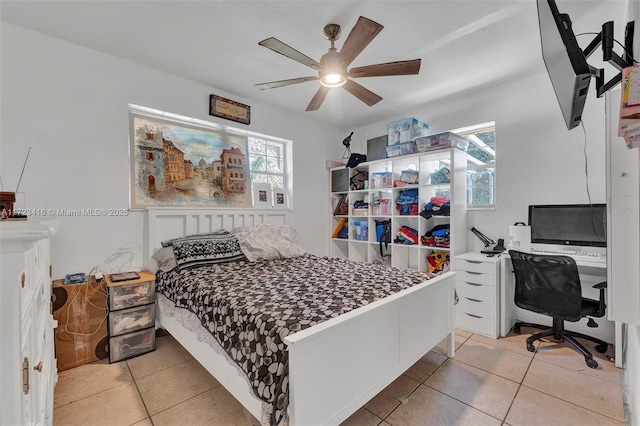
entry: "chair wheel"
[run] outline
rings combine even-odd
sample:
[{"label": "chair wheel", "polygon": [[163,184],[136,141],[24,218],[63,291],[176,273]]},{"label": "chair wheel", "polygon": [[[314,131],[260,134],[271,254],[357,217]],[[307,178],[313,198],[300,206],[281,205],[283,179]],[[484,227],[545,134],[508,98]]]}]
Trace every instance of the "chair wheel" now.
[{"label": "chair wheel", "polygon": [[608,344],[603,344],[605,345],[599,344],[595,346],[595,348],[597,352],[602,354],[607,352]]},{"label": "chair wheel", "polygon": [[526,345],[527,350],[530,352],[535,352],[536,350],[533,344],[527,342]]},{"label": "chair wheel", "polygon": [[586,363],[588,367],[593,368],[597,368],[598,366],[598,362],[593,359],[586,359]]}]

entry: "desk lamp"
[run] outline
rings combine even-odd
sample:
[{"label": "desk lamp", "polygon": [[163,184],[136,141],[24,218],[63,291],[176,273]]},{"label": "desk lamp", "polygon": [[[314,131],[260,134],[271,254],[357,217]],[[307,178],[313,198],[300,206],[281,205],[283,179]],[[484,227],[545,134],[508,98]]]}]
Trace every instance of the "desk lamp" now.
[{"label": "desk lamp", "polygon": [[484,245],[484,250],[481,250],[481,253],[486,254],[498,254],[506,250],[504,246],[504,240],[499,238],[497,244],[491,239],[484,234],[479,231],[474,227],[469,227],[469,229]]}]

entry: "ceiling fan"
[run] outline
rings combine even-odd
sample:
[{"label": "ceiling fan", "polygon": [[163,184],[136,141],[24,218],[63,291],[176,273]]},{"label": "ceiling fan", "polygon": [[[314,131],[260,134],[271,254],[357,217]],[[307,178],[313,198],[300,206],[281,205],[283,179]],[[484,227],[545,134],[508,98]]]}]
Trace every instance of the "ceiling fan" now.
[{"label": "ceiling fan", "polygon": [[310,81],[319,81],[321,85],[307,107],[306,111],[318,110],[331,88],[342,87],[350,93],[368,105],[371,106],[379,102],[382,98],[354,81],[353,78],[382,76],[419,74],[421,59],[391,62],[352,68],[347,71],[347,68],[384,27],[370,19],[360,16],[344,43],[339,53],[333,44],[340,37],[341,29],[338,24],[329,24],[324,27],[325,38],[331,41],[331,46],[318,62],[305,55],[273,37],[262,40],[259,44],[318,71],[318,75],[256,84],[255,86],[262,90],[280,87]]}]

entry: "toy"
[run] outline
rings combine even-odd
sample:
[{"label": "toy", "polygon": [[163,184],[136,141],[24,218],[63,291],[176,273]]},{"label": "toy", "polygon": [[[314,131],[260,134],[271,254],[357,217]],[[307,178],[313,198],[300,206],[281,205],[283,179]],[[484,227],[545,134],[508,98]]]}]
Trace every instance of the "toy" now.
[{"label": "toy", "polygon": [[440,251],[435,251],[427,256],[427,260],[430,266],[427,271],[429,274],[438,275],[443,273],[449,271],[449,261],[450,257],[448,252]]}]

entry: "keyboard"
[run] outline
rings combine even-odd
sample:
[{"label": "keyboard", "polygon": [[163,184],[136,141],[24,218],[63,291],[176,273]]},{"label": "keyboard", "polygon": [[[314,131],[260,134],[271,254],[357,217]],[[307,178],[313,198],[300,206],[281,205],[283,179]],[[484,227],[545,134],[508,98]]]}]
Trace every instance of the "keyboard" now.
[{"label": "keyboard", "polygon": [[532,249],[532,254],[553,255],[562,255],[571,257],[578,262],[606,263],[606,256],[599,253],[586,251],[570,250],[557,250],[559,251],[546,250]]}]

